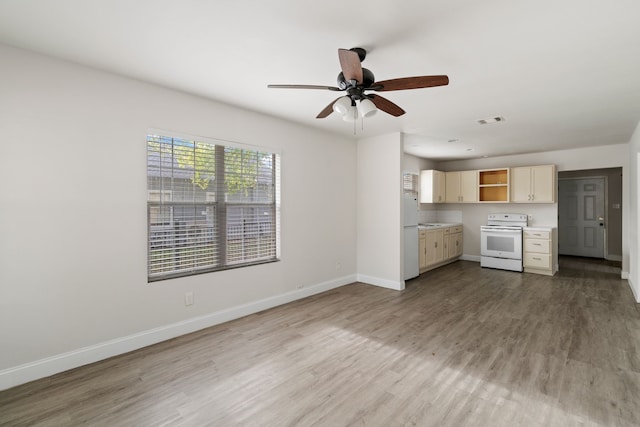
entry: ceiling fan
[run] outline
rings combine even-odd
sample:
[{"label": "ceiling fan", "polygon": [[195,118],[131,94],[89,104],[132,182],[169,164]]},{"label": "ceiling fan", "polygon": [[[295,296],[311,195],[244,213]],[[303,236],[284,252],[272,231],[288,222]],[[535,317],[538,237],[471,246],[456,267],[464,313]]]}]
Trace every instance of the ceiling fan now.
[{"label": "ceiling fan", "polygon": [[372,115],[379,109],[395,117],[406,114],[402,108],[380,95],[366,93],[366,91],[373,91],[377,92],[401,90],[424,88],[447,85],[449,81],[448,76],[442,75],[410,77],[393,79],[375,82],[374,74],[369,70],[362,67],[361,62],[366,58],[366,49],[357,47],[350,49],[339,49],[338,54],[341,70],[337,79],[338,87],[317,85],[279,84],[269,84],[268,88],[303,89],[315,89],[346,92],[346,95],[341,96],[329,103],[315,118],[325,118],[334,111],[342,115],[345,120],[355,120],[357,112],[364,118]]}]

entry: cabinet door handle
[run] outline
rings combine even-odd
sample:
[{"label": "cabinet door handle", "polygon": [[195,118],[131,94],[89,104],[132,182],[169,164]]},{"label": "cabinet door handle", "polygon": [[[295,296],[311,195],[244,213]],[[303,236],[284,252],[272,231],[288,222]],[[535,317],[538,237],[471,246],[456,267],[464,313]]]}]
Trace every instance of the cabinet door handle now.
[{"label": "cabinet door handle", "polygon": [[537,246],[543,246],[539,243],[532,243],[532,245]]},{"label": "cabinet door handle", "polygon": [[541,261],[541,258],[537,257],[531,257],[535,260]]}]

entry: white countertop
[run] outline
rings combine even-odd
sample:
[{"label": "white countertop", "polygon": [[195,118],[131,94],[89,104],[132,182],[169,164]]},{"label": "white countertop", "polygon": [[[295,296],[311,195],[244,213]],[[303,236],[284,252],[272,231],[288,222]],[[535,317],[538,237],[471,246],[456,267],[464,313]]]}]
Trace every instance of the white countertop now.
[{"label": "white countertop", "polygon": [[420,223],[422,224],[418,224],[418,228],[421,229],[433,229],[450,227],[455,226],[460,226],[463,224],[461,223]]}]

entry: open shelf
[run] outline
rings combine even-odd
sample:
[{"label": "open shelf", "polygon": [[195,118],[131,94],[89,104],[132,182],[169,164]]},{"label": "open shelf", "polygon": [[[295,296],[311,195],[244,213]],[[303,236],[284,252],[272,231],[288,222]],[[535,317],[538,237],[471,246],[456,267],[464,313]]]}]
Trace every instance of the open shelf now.
[{"label": "open shelf", "polygon": [[509,169],[493,169],[491,170],[480,170],[478,175],[479,189],[478,193],[480,202],[509,202]]},{"label": "open shelf", "polygon": [[509,173],[508,169],[498,169],[494,170],[485,170],[479,171],[479,185],[508,185],[509,179]]},{"label": "open shelf", "polygon": [[505,185],[501,185],[499,186],[483,186],[479,187],[480,201],[504,202],[508,201],[508,187]]}]

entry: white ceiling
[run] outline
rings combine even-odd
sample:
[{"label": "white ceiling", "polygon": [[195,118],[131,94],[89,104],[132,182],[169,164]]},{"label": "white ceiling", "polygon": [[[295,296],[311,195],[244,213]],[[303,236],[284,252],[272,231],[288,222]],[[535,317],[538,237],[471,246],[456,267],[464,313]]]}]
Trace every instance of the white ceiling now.
[{"label": "white ceiling", "polygon": [[[0,42],[47,54],[349,136],[354,136],[354,126],[334,114],[325,119],[314,119],[318,112],[337,97],[335,91],[268,89],[267,84],[295,83],[335,86],[339,67],[337,48],[365,47],[369,53],[363,65],[374,73],[377,80],[444,73],[451,79],[449,86],[383,93],[385,97],[404,108],[408,113],[398,119],[381,112],[355,126],[356,137],[396,132],[405,132],[405,152],[433,159],[457,159],[534,152],[628,142],[640,116],[640,3],[636,0],[489,0],[485,1],[423,0],[378,1],[206,0],[0,0]],[[475,120],[500,115],[506,118],[501,124],[479,125]]]}]

